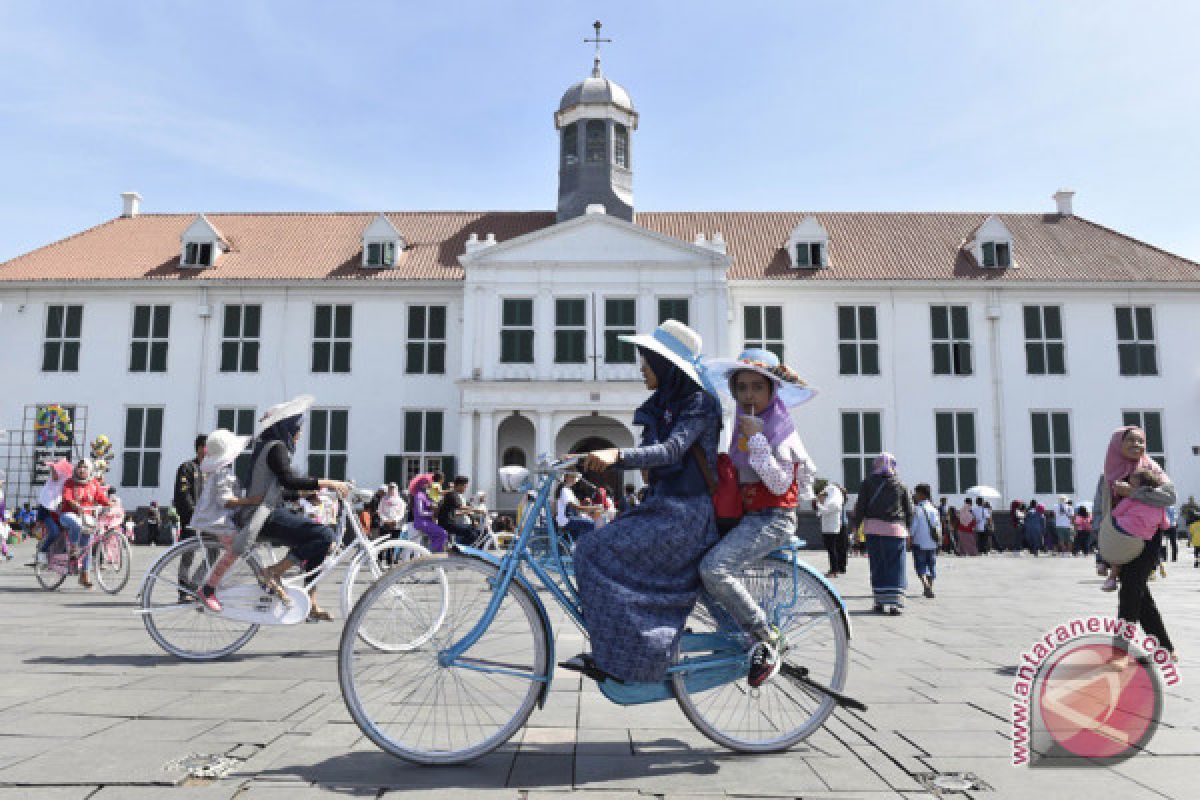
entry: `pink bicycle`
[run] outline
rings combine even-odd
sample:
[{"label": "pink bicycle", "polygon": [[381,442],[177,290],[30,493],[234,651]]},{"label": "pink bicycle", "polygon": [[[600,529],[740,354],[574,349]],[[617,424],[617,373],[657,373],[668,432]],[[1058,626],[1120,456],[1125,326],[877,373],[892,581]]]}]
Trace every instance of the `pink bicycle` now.
[{"label": "pink bicycle", "polygon": [[34,566],[35,576],[44,590],[53,591],[60,587],[68,575],[80,575],[85,555],[90,556],[88,570],[100,588],[110,595],[120,592],[128,583],[131,572],[132,551],[123,530],[121,515],[106,512],[100,514],[88,513],[83,515],[82,544],[75,553],[71,553],[66,532],[61,532],[46,554],[45,564],[39,561]]}]

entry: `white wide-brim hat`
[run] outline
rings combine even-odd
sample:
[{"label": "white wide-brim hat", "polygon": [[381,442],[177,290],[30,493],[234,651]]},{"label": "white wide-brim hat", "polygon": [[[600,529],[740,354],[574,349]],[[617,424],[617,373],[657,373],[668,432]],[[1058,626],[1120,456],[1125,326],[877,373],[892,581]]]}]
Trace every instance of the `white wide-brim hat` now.
[{"label": "white wide-brim hat", "polygon": [[212,472],[222,468],[234,462],[239,455],[244,452],[252,438],[248,436],[240,436],[226,429],[218,428],[208,435],[206,442],[206,455],[199,465],[202,472]]},{"label": "white wide-brim hat", "polygon": [[[754,348],[745,350],[735,359],[708,359],[703,363],[713,383],[726,395],[732,397],[729,380],[734,373],[741,371],[752,371],[764,376],[773,383],[775,392],[783,401],[785,406],[791,408],[807,402],[817,394],[816,390],[808,386],[789,370],[781,372],[781,363],[775,354],[763,349]],[[797,379],[792,381],[785,378],[789,374]]]},{"label": "white wide-brim hat", "polygon": [[302,414],[308,410],[315,401],[315,396],[304,394],[296,397],[286,402],[272,406],[266,410],[258,422],[256,430],[256,436],[279,421]]},{"label": "white wide-brim hat", "polygon": [[702,339],[699,333],[677,320],[669,319],[658,326],[652,334],[618,335],[618,340],[648,349],[659,354],[675,365],[699,386],[715,395],[715,391],[700,363],[700,356],[702,349]]}]

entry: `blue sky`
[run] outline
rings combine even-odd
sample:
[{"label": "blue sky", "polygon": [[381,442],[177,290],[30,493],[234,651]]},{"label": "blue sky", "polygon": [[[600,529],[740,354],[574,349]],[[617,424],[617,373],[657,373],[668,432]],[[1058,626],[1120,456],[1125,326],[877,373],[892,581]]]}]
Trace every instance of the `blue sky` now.
[{"label": "blue sky", "polygon": [[615,43],[604,48],[604,71],[629,89],[642,118],[633,146],[636,205],[641,210],[928,210],[1049,211],[1058,187],[1075,188],[1077,213],[1193,259],[1200,259],[1194,188],[1200,184],[1200,47],[1200,3],[1096,0],[741,2],[338,2],[227,0],[104,3],[67,1],[0,3],[0,261],[118,215],[121,190],[139,190],[147,211],[552,209],[556,192],[556,142],[551,115],[563,90],[590,70],[590,23],[599,16]]}]

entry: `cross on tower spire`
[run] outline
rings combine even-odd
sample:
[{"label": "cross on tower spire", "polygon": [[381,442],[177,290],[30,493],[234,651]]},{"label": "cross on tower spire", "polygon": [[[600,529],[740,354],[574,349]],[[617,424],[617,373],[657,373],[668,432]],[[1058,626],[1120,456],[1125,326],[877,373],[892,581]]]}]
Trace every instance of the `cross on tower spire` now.
[{"label": "cross on tower spire", "polygon": [[600,47],[601,43],[610,43],[614,40],[610,38],[601,38],[600,34],[602,26],[601,21],[597,20],[592,24],[595,30],[595,34],[594,38],[586,38],[582,41],[586,43],[594,43],[595,47],[594,64],[592,73],[593,77],[601,77],[600,60]]}]

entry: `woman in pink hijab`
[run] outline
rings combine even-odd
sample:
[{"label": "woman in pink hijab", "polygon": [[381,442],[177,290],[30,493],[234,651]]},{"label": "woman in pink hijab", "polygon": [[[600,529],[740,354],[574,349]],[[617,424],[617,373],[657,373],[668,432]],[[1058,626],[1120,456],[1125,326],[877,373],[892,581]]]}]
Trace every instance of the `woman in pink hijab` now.
[{"label": "woman in pink hijab", "polygon": [[[1168,476],[1146,453],[1146,439],[1144,431],[1136,426],[1123,426],[1112,433],[1105,458],[1104,473],[1099,480],[1093,507],[1093,527],[1098,530],[1103,522],[1103,490],[1109,488],[1114,508],[1123,498],[1133,498],[1148,505],[1165,508],[1176,503],[1176,492]],[[1117,616],[1122,620],[1140,624],[1144,632],[1152,637],[1177,660],[1176,652],[1147,585],[1148,576],[1156,568],[1162,535],[1159,531],[1147,542],[1140,555],[1120,569]],[[1134,489],[1127,480],[1133,472],[1145,469],[1162,478],[1157,487],[1144,486]]]}]

